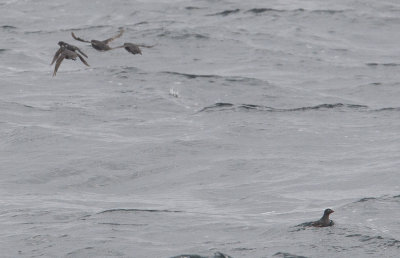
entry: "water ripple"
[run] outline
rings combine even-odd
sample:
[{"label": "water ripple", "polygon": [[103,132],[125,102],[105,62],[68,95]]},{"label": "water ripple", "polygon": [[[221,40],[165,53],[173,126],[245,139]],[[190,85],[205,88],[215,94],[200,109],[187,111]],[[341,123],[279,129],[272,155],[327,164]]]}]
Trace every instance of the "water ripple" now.
[{"label": "water ripple", "polygon": [[363,105],[347,104],[340,103],[330,104],[323,104],[312,106],[308,106],[296,108],[289,108],[285,109],[281,108],[275,108],[267,106],[258,105],[252,104],[241,104],[237,105],[230,103],[215,103],[215,104],[203,108],[198,112],[204,112],[228,110],[238,110],[242,109],[243,110],[257,111],[280,112],[290,112],[319,110],[342,109],[348,109],[363,110],[368,109],[368,106]]},{"label": "water ripple", "polygon": [[108,209],[110,210],[105,210],[98,213],[96,214],[113,213],[124,213],[139,212],[143,212],[160,213],[180,213],[183,211],[173,210],[166,210],[148,209]]},{"label": "water ripple", "polygon": [[232,10],[227,10],[220,12],[212,14],[206,15],[209,16],[226,16],[240,12],[240,9],[234,9]]},{"label": "water ripple", "polygon": [[284,252],[278,252],[273,255],[274,257],[287,258],[308,258],[305,256],[301,256],[288,253]]},{"label": "water ripple", "polygon": [[180,255],[172,257],[170,258],[232,258],[231,256],[224,254],[220,252],[216,252],[213,256],[203,256],[195,254],[188,254]]}]

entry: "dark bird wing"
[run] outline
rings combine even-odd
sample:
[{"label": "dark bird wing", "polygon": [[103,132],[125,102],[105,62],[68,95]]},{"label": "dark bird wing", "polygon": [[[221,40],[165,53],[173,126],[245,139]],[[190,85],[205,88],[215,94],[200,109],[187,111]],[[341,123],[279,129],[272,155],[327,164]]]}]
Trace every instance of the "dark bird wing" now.
[{"label": "dark bird wing", "polygon": [[63,47],[60,47],[56,52],[51,63],[52,66],[53,64],[57,59],[60,55],[63,50]]},{"label": "dark bird wing", "polygon": [[81,55],[77,53],[77,55],[82,62],[87,66],[90,66],[86,61]]},{"label": "dark bird wing", "polygon": [[55,76],[61,63],[64,59],[66,55],[64,52],[63,54],[61,54],[57,60],[53,74],[53,78]]},{"label": "dark bird wing", "polygon": [[108,44],[115,39],[116,39],[122,36],[124,32],[124,31],[122,28],[119,33],[115,36],[111,38],[104,40],[103,43]]},{"label": "dark bird wing", "polygon": [[100,51],[106,51],[111,50],[111,49],[108,44],[104,43],[104,41],[92,40],[91,43],[92,47],[97,50]]},{"label": "dark bird wing", "polygon": [[77,47],[77,51],[81,54],[87,58],[88,58],[88,56],[78,48]]},{"label": "dark bird wing", "polygon": [[81,49],[76,46],[63,42],[64,45],[63,46],[67,49],[75,52],[77,51],[87,58],[88,58],[88,56],[80,50]]},{"label": "dark bird wing", "polygon": [[76,40],[83,42],[90,43],[90,41],[85,40],[78,37],[76,37],[76,36],[72,31],[71,33],[72,37]]}]

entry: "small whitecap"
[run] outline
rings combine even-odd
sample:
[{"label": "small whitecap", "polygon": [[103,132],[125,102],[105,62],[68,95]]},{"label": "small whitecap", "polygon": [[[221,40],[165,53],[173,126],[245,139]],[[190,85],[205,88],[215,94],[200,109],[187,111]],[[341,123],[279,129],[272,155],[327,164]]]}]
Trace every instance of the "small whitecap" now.
[{"label": "small whitecap", "polygon": [[170,95],[177,98],[179,97],[179,92],[178,91],[173,89],[174,88],[170,88],[169,92],[169,96]]}]

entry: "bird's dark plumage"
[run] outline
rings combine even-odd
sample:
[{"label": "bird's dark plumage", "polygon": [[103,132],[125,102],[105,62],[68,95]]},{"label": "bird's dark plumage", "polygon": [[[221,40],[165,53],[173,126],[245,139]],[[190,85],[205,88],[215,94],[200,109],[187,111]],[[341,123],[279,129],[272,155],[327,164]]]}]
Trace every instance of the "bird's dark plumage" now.
[{"label": "bird's dark plumage", "polygon": [[51,66],[57,60],[60,55],[62,51],[66,49],[76,53],[76,51],[78,52],[87,58],[89,57],[84,53],[77,47],[75,46],[62,41],[59,41],[58,44],[60,47],[56,53],[55,54],[51,63]]},{"label": "bird's dark plumage", "polygon": [[139,54],[142,55],[142,53],[140,47],[148,48],[152,48],[154,46],[150,46],[142,44],[126,43],[125,43],[122,45],[114,48],[112,49],[121,48],[125,48],[125,50],[135,55],[135,54]]},{"label": "bird's dark plumage", "polygon": [[333,226],[334,224],[334,223],[331,219],[330,221],[329,215],[334,212],[333,210],[328,208],[329,209],[325,209],[324,212],[323,216],[319,220],[311,222],[307,222],[299,225],[299,226],[310,227],[310,226],[315,227],[324,227]]},{"label": "bird's dark plumage", "polygon": [[115,47],[116,48],[124,48],[129,52],[135,55],[135,54],[139,54],[142,55],[141,49],[138,47],[140,46],[132,43],[125,43],[121,46]]},{"label": "bird's dark plumage", "polygon": [[53,74],[53,76],[55,76],[63,60],[66,59],[76,60],[77,56],[81,61],[81,62],[85,64],[86,66],[90,66],[89,65],[86,61],[80,54],[75,52],[68,49],[63,46],[61,46],[59,50],[56,53],[53,59],[53,64],[56,59],[56,63],[55,68]]},{"label": "bird's dark plumage", "polygon": [[115,36],[102,41],[100,40],[92,40],[88,41],[78,37],[72,32],[71,33],[71,34],[74,39],[82,42],[91,43],[92,47],[97,50],[100,51],[106,51],[114,49],[110,47],[109,44],[112,41],[117,38],[121,37],[124,32],[124,31],[122,28],[119,33]]},{"label": "bird's dark plumage", "polygon": [[330,221],[329,215],[334,212],[332,209],[325,209],[324,213],[320,220],[314,222],[313,221],[311,225],[315,227],[324,227],[331,226],[335,223],[331,220]]},{"label": "bird's dark plumage", "polygon": [[62,41],[59,41],[58,44],[60,47],[64,47],[69,50],[76,52],[78,52],[85,57],[88,58],[88,56],[80,50],[81,49],[75,46]]}]

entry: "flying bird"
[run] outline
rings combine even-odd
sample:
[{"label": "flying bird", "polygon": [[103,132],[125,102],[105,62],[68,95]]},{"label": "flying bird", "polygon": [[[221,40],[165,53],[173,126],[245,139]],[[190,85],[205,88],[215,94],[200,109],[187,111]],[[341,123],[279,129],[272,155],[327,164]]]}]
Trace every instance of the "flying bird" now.
[{"label": "flying bird", "polygon": [[142,55],[141,49],[138,47],[140,46],[132,43],[124,43],[123,45],[116,47],[113,49],[120,48],[124,48],[129,52],[135,55],[135,54],[139,54]]},{"label": "flying bird", "polygon": [[122,28],[117,35],[111,38],[104,40],[92,40],[88,41],[78,37],[72,32],[71,33],[71,34],[74,39],[82,42],[91,43],[91,46],[95,49],[99,51],[106,51],[114,49],[110,47],[109,44],[112,41],[120,37],[121,37],[124,32],[124,31]]},{"label": "flying bird", "polygon": [[80,54],[65,47],[60,45],[61,46],[59,50],[55,53],[55,55],[51,64],[53,64],[56,60],[56,63],[55,68],[53,73],[53,77],[55,76],[60,66],[62,61],[65,59],[70,59],[75,61],[78,57],[81,61],[83,63],[87,66],[89,66],[89,65],[86,61]]},{"label": "flying bird", "polygon": [[62,41],[59,41],[58,44],[60,47],[60,48],[55,54],[51,63],[51,65],[55,62],[62,51],[63,49],[67,49],[74,52],[78,52],[85,57],[88,58],[88,56],[77,47],[75,46]]},{"label": "flying bird", "polygon": [[142,55],[142,53],[140,47],[148,48],[152,48],[154,46],[150,46],[142,44],[126,43],[125,43],[122,45],[114,48],[112,49],[121,48],[125,48],[125,50],[135,55],[135,54],[139,54]]}]

